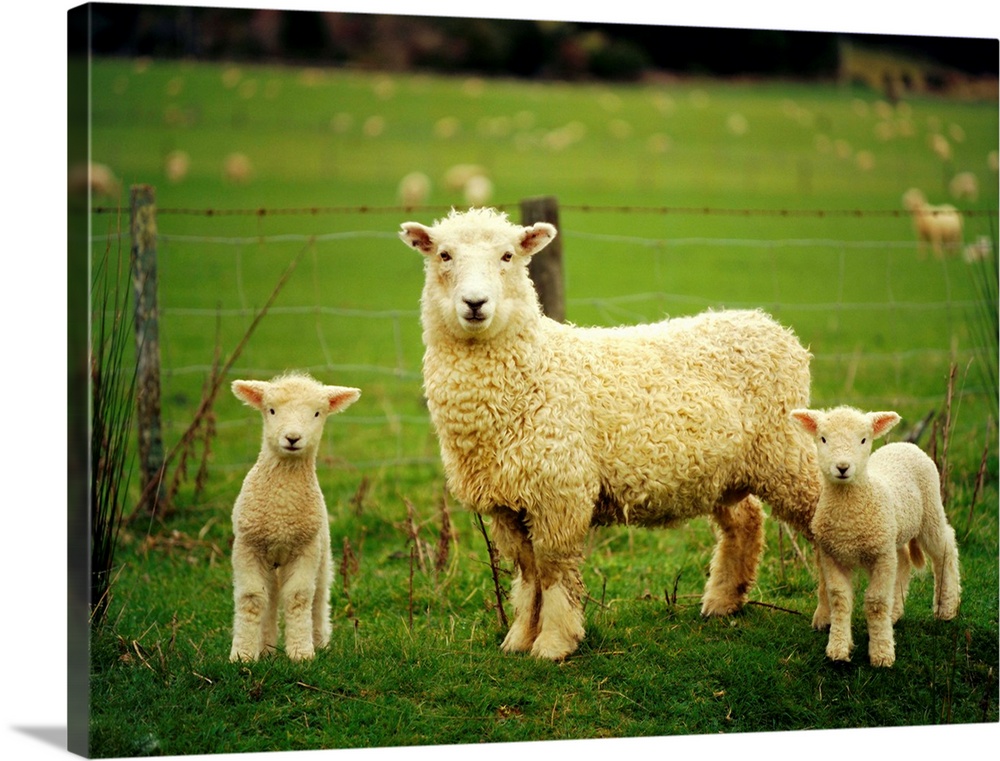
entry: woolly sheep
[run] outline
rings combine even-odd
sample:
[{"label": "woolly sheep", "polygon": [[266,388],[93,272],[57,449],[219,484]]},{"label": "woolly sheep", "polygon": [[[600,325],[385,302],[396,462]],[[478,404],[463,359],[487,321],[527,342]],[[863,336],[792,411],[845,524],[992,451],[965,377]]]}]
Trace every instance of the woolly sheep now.
[{"label": "woolly sheep", "polygon": [[948,621],[957,615],[960,601],[960,582],[957,544],[942,504],[938,471],[932,460],[916,445],[906,442],[887,443],[872,454],[872,444],[901,420],[897,412],[863,412],[846,406],[827,411],[800,409],[791,413],[805,431],[814,436],[822,479],[821,497],[811,524],[825,578],[831,618],[826,655],[834,661],[849,661],[852,647],[851,616],[853,603],[852,570],[862,568],[870,576],[864,602],[869,636],[869,656],[872,666],[891,666],[895,659],[893,624],[903,615],[912,566],[923,567],[925,552],[932,558],[934,578],[934,616]]},{"label": "woolly sheep", "polygon": [[[403,222],[399,237],[425,257],[425,282],[421,301],[424,386],[449,488],[468,508],[490,517],[497,549],[516,566],[511,590],[515,616],[501,648],[559,661],[575,650],[584,635],[580,566],[590,525],[624,524],[664,526],[709,513],[719,534],[701,607],[703,615],[727,615],[742,607],[754,582],[763,542],[763,498],[771,504],[776,515],[807,535],[819,489],[814,447],[788,416],[809,397],[809,355],[792,333],[758,311],[721,311],[634,327],[577,328],[544,317],[527,271],[528,260],[555,238],[556,228],[544,222],[520,227],[493,209],[469,209],[427,225]],[[828,625],[828,611],[817,609],[813,625]]]},{"label": "woolly sheep", "polygon": [[903,196],[904,207],[911,213],[915,230],[920,244],[920,250],[924,251],[924,246],[929,243],[935,256],[940,259],[946,252],[957,253],[962,243],[963,220],[960,212],[953,206],[948,204],[938,205],[930,205],[921,191],[912,187]]},{"label": "woolly sheep", "polygon": [[324,385],[304,374],[292,373],[269,381],[235,380],[231,387],[236,397],[263,414],[263,440],[258,459],[245,478],[232,512],[234,539],[232,555],[235,616],[230,660],[253,660],[277,648],[279,602],[283,609],[285,620],[285,651],[292,660],[312,659],[316,648],[325,647],[330,637],[329,593],[333,575],[328,514],[316,474],[317,453],[326,416],[343,410],[359,398],[359,389]]}]

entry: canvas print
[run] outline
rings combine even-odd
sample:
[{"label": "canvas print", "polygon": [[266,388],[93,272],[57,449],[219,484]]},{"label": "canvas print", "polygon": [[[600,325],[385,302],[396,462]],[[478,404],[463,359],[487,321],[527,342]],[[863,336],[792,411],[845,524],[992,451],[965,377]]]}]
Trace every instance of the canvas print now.
[{"label": "canvas print", "polygon": [[995,725],[998,721],[998,43],[996,39],[670,25],[557,19],[344,12],[333,2],[323,9],[89,3],[68,11],[70,297],[69,498],[69,751],[96,758],[386,749],[494,749],[538,741],[774,735],[772,741],[806,731]]}]

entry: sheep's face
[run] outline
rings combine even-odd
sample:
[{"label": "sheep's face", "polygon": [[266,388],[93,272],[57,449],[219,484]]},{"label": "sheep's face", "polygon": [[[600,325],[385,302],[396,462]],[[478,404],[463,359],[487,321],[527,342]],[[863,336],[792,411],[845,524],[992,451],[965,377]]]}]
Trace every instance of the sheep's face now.
[{"label": "sheep's face", "polygon": [[307,459],[314,457],[318,449],[325,421],[329,415],[342,411],[359,398],[360,390],[353,388],[323,385],[305,375],[288,375],[269,381],[237,380],[232,383],[233,393],[246,404],[260,411],[263,418],[263,447],[278,458]]},{"label": "sheep's face", "polygon": [[556,236],[556,229],[548,223],[537,223],[525,228],[508,222],[506,216],[489,209],[477,209],[464,213],[453,213],[430,228],[415,222],[405,222],[399,234],[403,242],[425,255],[426,275],[423,302],[425,317],[440,322],[451,334],[461,337],[485,339],[502,331],[514,313],[528,306],[537,311],[537,297],[527,273],[527,264],[531,256],[543,248]]},{"label": "sheep's face", "polygon": [[872,448],[873,441],[888,432],[901,419],[896,412],[872,412],[864,413],[848,407],[839,407],[830,411],[804,410],[794,410],[792,415],[807,433],[813,436],[817,449],[817,460],[822,474],[827,481],[837,484],[848,484],[863,478]]}]

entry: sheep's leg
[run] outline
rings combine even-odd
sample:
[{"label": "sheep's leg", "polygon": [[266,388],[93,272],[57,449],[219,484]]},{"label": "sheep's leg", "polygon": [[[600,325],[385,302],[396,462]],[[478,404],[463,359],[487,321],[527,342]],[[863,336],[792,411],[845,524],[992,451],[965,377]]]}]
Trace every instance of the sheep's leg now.
[{"label": "sheep's leg", "polygon": [[864,605],[869,639],[869,656],[872,666],[887,667],[893,665],[895,658],[892,618],[893,612],[893,602],[896,586],[897,558],[895,552],[889,551],[876,559],[871,568],[870,579],[866,592]]},{"label": "sheep's leg", "polygon": [[760,501],[750,494],[735,505],[719,505],[711,515],[716,530],[717,540],[710,566],[710,575],[704,592],[701,612],[703,616],[728,615],[738,610],[746,603],[749,591],[755,582],[757,570],[764,543],[764,512]]},{"label": "sheep's leg", "polygon": [[853,589],[850,569],[844,568],[825,552],[820,552],[818,557],[824,573],[830,609],[830,628],[826,651],[827,656],[834,661],[850,661],[850,655],[853,645],[851,627],[851,615],[853,604]]},{"label": "sheep's leg", "polygon": [[942,508],[938,528],[933,533],[925,532],[921,537],[921,543],[931,557],[934,577],[934,594],[933,613],[937,619],[950,620],[956,617],[959,609],[961,594],[959,556],[954,529],[947,522]]},{"label": "sheep's leg", "polygon": [[233,547],[234,622],[230,660],[256,660],[264,649],[264,625],[267,620],[268,605],[272,603],[270,594],[273,584],[272,574],[262,567],[253,553],[237,538]]},{"label": "sheep's leg", "polygon": [[317,591],[317,559],[315,547],[295,558],[282,568],[281,600],[285,618],[285,651],[291,660],[304,660],[312,658],[315,653],[313,638],[313,604]]},{"label": "sheep's leg", "polygon": [[[532,656],[553,660],[561,660],[576,650],[585,633],[583,610],[584,587],[580,570],[583,557],[583,549],[590,524],[590,511],[568,508],[560,510],[551,506],[543,512],[525,517],[533,550],[541,594],[538,616],[538,632],[531,649]],[[580,504],[593,504],[592,500],[588,503],[581,498]]]},{"label": "sheep's leg", "polygon": [[581,554],[568,557],[549,558],[539,563],[539,575],[541,582],[541,607],[539,617],[539,633],[531,649],[532,656],[559,661],[575,651],[585,634],[582,601],[584,590],[579,564],[582,560]]},{"label": "sheep's leg", "polygon": [[333,577],[333,565],[328,534],[323,542],[321,538],[323,547],[316,582],[316,591],[313,599],[312,612],[312,632],[313,644],[315,649],[326,647],[329,643],[331,634],[330,593]]},{"label": "sheep's leg", "polygon": [[505,652],[526,652],[531,649],[538,632],[541,601],[541,589],[535,564],[534,553],[527,529],[520,514],[507,508],[500,508],[491,514],[491,535],[501,555],[514,561],[515,574],[511,587],[511,598],[514,609],[512,622],[500,648]]}]

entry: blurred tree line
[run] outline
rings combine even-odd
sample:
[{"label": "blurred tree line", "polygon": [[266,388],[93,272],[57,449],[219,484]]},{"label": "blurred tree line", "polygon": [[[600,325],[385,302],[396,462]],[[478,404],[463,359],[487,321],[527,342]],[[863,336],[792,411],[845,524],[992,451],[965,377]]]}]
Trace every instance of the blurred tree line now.
[{"label": "blurred tree line", "polygon": [[975,77],[997,75],[997,40],[787,31],[444,17],[431,17],[269,9],[242,9],[95,3],[90,5],[90,45],[94,54],[255,61],[283,61],[300,64],[343,65],[401,71],[419,69],[444,72],[536,78],[636,80],[653,71],[724,76],[783,76],[801,78],[830,78],[837,75],[845,42],[875,47],[922,60],[930,66]]}]

